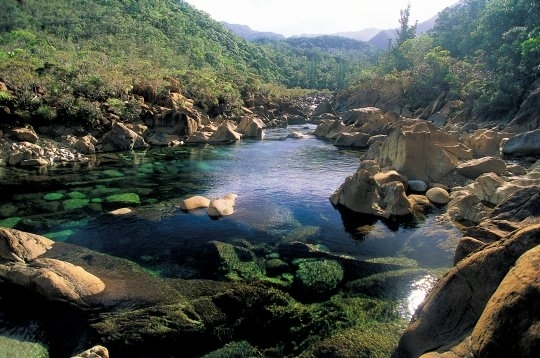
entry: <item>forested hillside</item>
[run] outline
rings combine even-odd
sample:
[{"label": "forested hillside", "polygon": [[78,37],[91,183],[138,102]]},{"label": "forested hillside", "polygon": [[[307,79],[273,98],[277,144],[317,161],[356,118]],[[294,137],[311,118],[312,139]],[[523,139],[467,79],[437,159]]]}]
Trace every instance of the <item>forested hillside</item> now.
[{"label": "forested hillside", "polygon": [[363,72],[357,85],[350,92],[378,83],[379,88],[403,88],[403,101],[409,104],[412,110],[426,106],[444,92],[448,100],[458,100],[463,102],[470,112],[470,118],[485,120],[506,120],[516,113],[531,87],[540,74],[540,4],[534,0],[463,0],[458,4],[442,11],[433,29],[428,34],[414,36],[415,25],[410,25],[408,8],[402,11],[398,36],[390,50],[381,57],[378,66]]},{"label": "forested hillside", "polygon": [[217,107],[239,108],[245,99],[257,95],[280,95],[293,93],[285,88],[335,89],[346,84],[345,72],[348,62],[373,61],[375,57],[361,59],[315,49],[295,51],[289,47],[284,52],[278,47],[255,45],[233,34],[222,25],[183,1],[171,0],[98,0],[90,2],[82,0],[23,0],[4,0],[0,5],[0,79],[13,89],[10,93],[3,91],[0,105],[15,101],[20,113],[39,121],[56,119],[60,122],[92,122],[91,118],[97,116],[93,101],[105,101],[110,98],[122,98],[135,85],[151,85],[158,93],[176,87],[211,114],[219,114]]},{"label": "forested hillside", "polygon": [[[235,35],[206,14],[179,0],[3,0],[0,4],[0,80],[9,88],[0,89],[0,106],[8,106],[20,119],[37,123],[81,123],[91,125],[100,112],[96,102],[125,100],[133,86],[150,85],[159,94],[176,88],[212,115],[220,114],[220,108],[240,108],[248,98],[298,94],[303,90],[329,90],[352,94],[365,87],[384,89],[400,86],[402,99],[413,111],[426,106],[444,92],[448,98],[462,101],[470,106],[473,117],[506,118],[516,112],[527,91],[540,74],[540,6],[536,0],[464,0],[457,5],[442,12],[431,33],[415,36],[416,25],[410,25],[409,9],[402,10],[397,39],[386,51],[377,50],[363,42],[336,37],[301,38],[251,43]],[[136,116],[136,102],[124,108],[125,118]]]}]

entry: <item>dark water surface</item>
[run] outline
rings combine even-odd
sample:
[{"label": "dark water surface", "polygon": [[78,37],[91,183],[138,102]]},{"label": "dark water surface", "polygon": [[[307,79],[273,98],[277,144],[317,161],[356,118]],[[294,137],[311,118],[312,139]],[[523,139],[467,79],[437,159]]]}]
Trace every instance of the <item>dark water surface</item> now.
[{"label": "dark water surface", "polygon": [[[228,145],[185,146],[176,148],[153,149],[143,153],[101,154],[93,164],[36,171],[24,171],[2,168],[0,172],[0,226],[6,226],[44,235],[54,240],[77,244],[105,253],[134,261],[157,275],[165,277],[194,278],[205,277],[198,264],[204,246],[211,240],[229,242],[244,240],[254,245],[264,244],[271,247],[283,242],[300,241],[317,245],[332,253],[350,255],[363,259],[401,257],[416,260],[420,267],[450,267],[453,256],[452,240],[460,236],[457,229],[437,220],[436,213],[414,223],[391,223],[360,215],[352,216],[343,214],[331,205],[329,197],[359,166],[362,152],[342,149],[309,135],[314,126],[291,126],[286,129],[268,130],[263,140],[244,140]],[[201,195],[211,199],[224,196],[229,193],[237,194],[235,214],[215,220],[209,217],[204,209],[187,212],[178,209],[179,201],[194,195]],[[403,290],[403,316],[410,316],[432,284],[434,278],[426,275]],[[112,216],[105,212],[124,206],[133,206],[136,215]],[[2,329],[2,316],[0,311],[0,347],[14,329]],[[309,134],[306,138],[287,138],[291,130]],[[120,194],[127,194],[128,202],[116,201]]]}]

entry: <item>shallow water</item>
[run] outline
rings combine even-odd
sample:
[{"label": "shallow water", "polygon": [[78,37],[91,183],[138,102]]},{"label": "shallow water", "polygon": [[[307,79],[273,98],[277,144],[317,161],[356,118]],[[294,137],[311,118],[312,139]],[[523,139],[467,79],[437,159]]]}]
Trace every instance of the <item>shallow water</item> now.
[{"label": "shallow water", "polygon": [[[452,266],[453,243],[459,235],[458,229],[437,220],[436,213],[413,223],[384,222],[372,217],[339,212],[329,201],[329,196],[358,168],[363,152],[339,148],[309,135],[315,126],[291,126],[286,129],[268,130],[263,140],[244,140],[228,145],[208,145],[155,149],[144,152],[99,155],[91,164],[75,167],[59,167],[42,171],[23,171],[5,167],[0,174],[2,200],[0,204],[0,226],[8,226],[46,236],[54,240],[77,244],[105,253],[135,261],[155,274],[165,277],[194,278],[205,277],[199,263],[204,247],[211,240],[230,242],[245,241],[253,245],[265,245],[271,248],[282,242],[300,241],[316,245],[332,253],[349,255],[362,259],[404,258],[416,260],[419,267],[430,269]],[[234,192],[237,196],[234,215],[215,219],[209,217],[204,209],[187,212],[178,209],[179,201],[194,195],[216,198]],[[426,275],[399,289],[397,294],[403,317],[409,318],[434,282],[434,276]],[[125,205],[134,207],[135,215],[119,216],[105,215],[108,211]],[[138,199],[130,204],[110,202],[110,195],[127,194]],[[292,131],[302,131],[308,137],[295,139],[286,137]],[[390,296],[396,298],[395,289]]]}]

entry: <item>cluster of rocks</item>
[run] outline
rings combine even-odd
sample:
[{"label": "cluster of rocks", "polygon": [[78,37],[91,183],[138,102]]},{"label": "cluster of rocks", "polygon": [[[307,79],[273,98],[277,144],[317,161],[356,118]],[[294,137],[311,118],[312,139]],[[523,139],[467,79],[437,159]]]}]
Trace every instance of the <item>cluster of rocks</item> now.
[{"label": "cluster of rocks", "polygon": [[540,269],[538,265],[540,237],[540,129],[532,103],[538,103],[540,90],[535,90],[525,102],[514,120],[502,127],[482,128],[470,123],[463,124],[449,116],[453,108],[451,103],[429,116],[430,120],[404,118],[374,107],[349,109],[340,117],[333,116],[321,121],[315,132],[317,136],[332,141],[335,145],[365,148],[367,152],[356,173],[348,178],[329,198],[334,205],[343,206],[355,212],[385,217],[401,217],[426,210],[426,203],[438,205],[445,209],[442,217],[462,227],[464,232],[455,252],[455,266],[440,279],[419,308],[403,335],[394,353],[395,357],[430,357],[509,356],[532,357],[540,350],[539,308],[540,296]]}]

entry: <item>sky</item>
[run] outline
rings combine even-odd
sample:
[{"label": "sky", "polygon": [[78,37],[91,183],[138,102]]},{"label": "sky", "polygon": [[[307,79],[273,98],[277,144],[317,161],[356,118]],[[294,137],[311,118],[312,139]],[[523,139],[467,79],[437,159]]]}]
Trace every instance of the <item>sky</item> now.
[{"label": "sky", "polygon": [[420,23],[429,19],[445,8],[458,2],[458,0],[317,0],[185,0],[186,2],[207,13],[215,20],[236,24],[246,25],[256,31],[269,31],[288,36],[307,34],[332,34],[349,31],[358,31],[369,28],[386,29],[392,29],[399,28],[400,10],[406,9],[408,4],[411,6],[409,24],[413,25],[416,20]]}]

